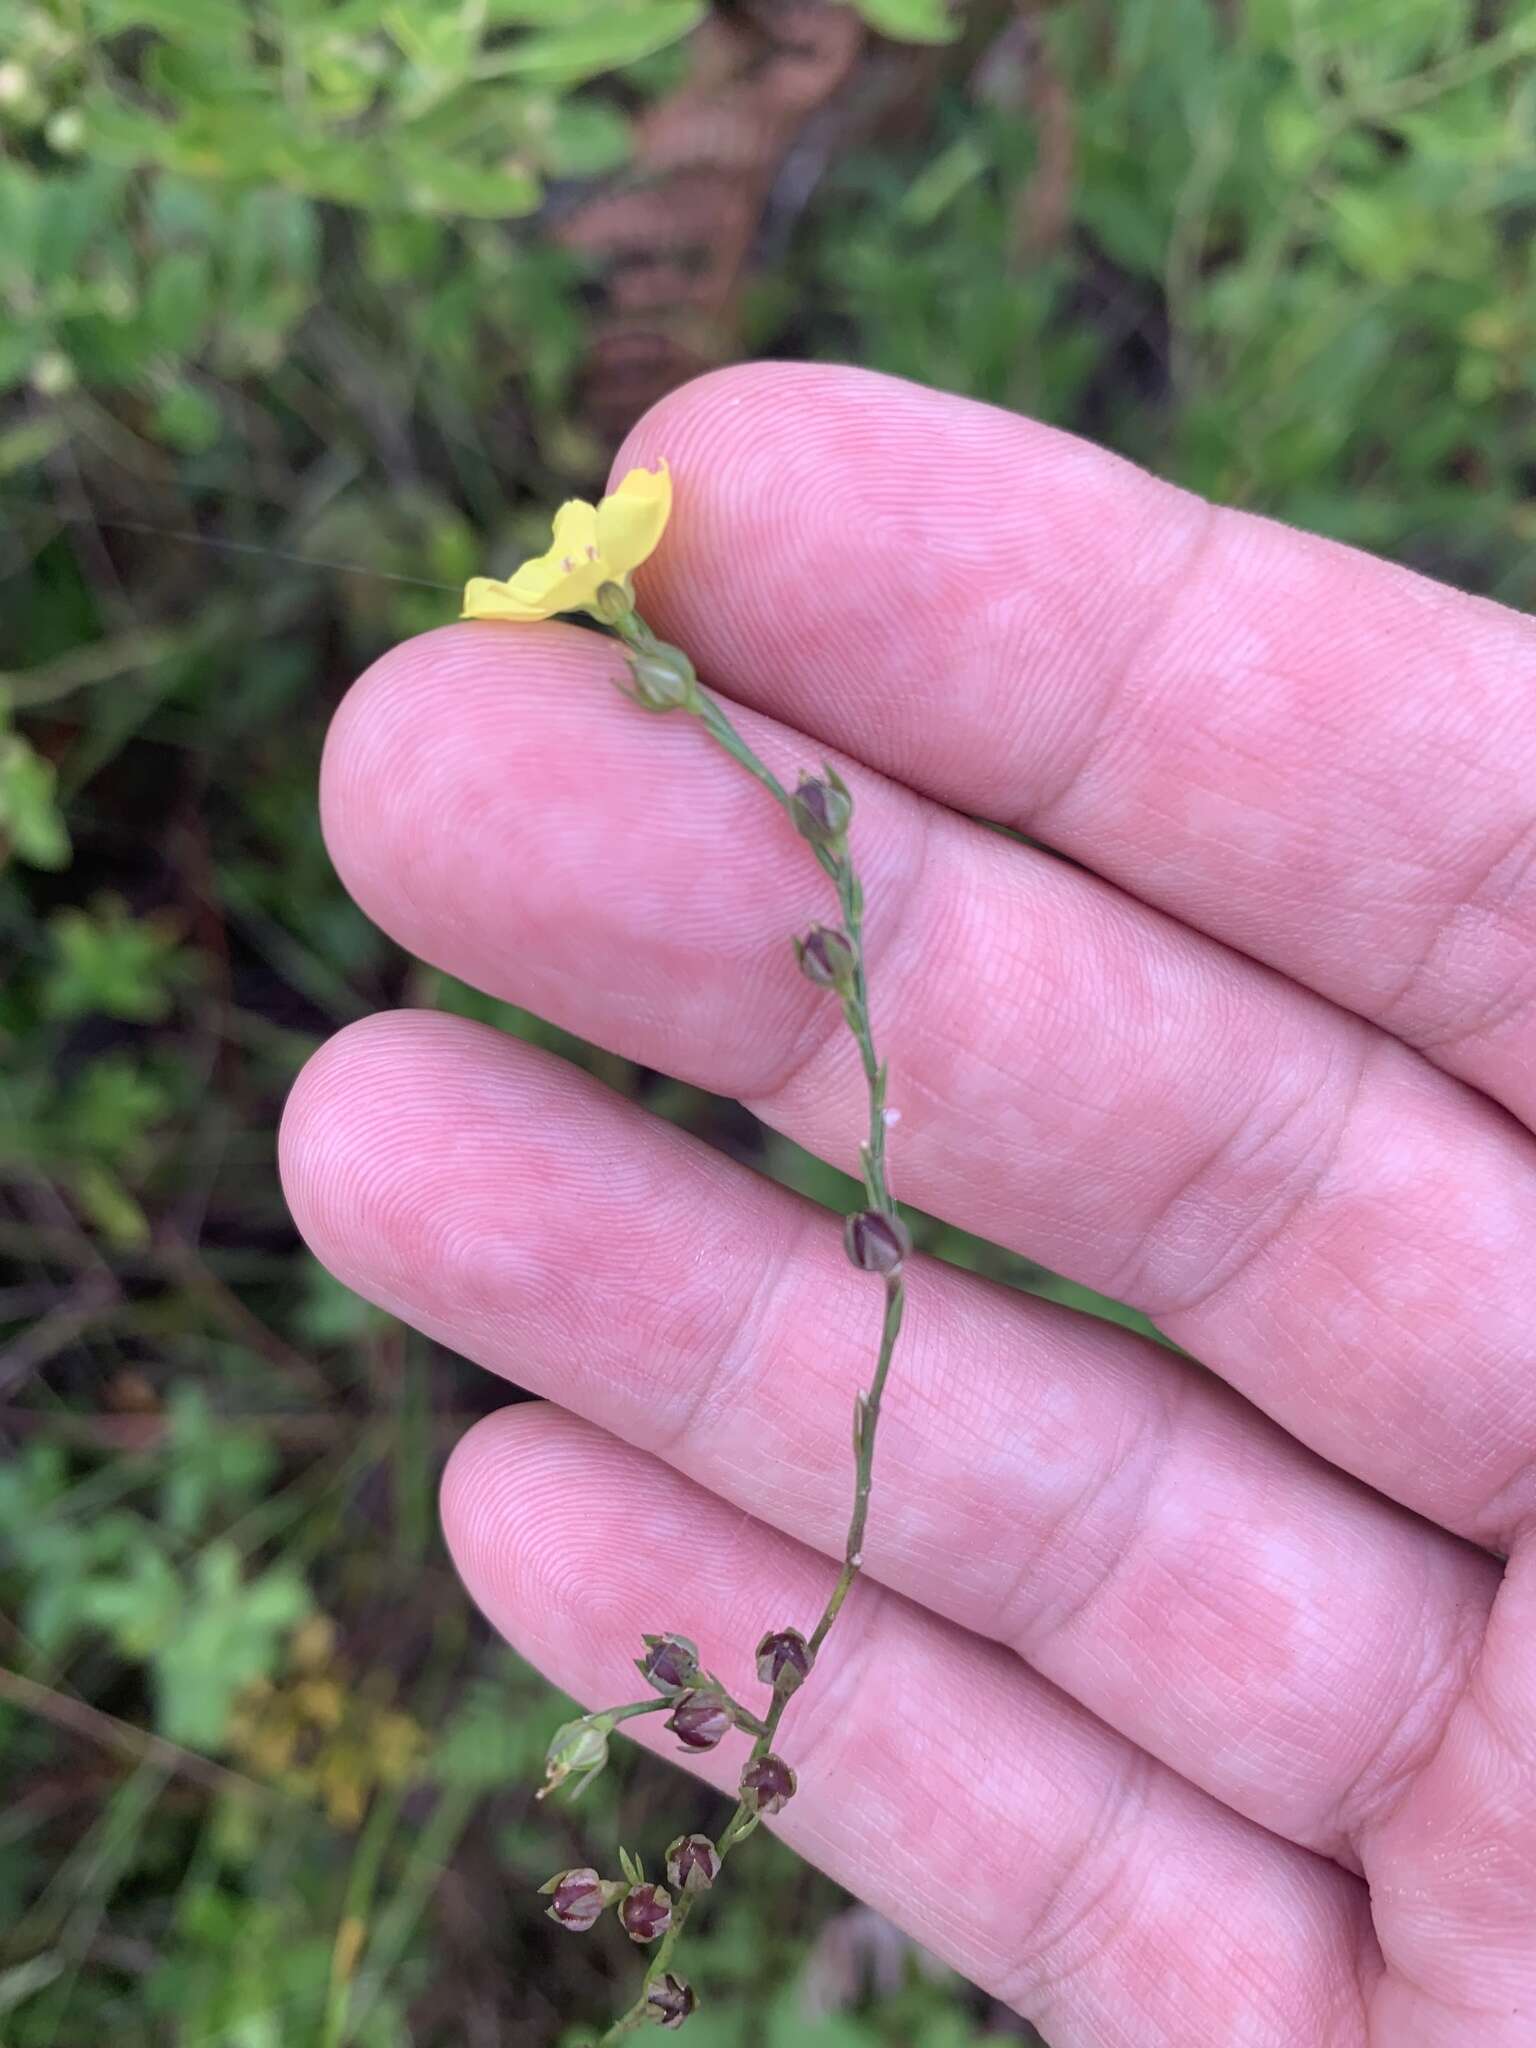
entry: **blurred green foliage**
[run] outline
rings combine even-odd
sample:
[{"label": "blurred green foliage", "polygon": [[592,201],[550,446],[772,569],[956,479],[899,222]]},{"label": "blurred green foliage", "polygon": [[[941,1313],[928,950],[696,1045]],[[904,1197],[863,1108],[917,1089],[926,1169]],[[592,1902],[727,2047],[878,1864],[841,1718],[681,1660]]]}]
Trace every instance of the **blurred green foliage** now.
[{"label": "blurred green foliage", "polygon": [[[607,452],[580,401],[590,284],[549,231],[562,202],[626,161],[633,117],[683,77],[703,5],[661,0],[11,0],[0,68],[0,1423],[0,1734],[10,1791],[0,1844],[0,2034],[17,2048],[377,2044],[576,2041],[634,1968],[611,1940],[553,1941],[530,1892],[549,1870],[711,1819],[709,1797],[631,1755],[572,1813],[531,1803],[545,1741],[570,1710],[473,1621],[435,1538],[435,1478],[448,1443],[503,1391],[354,1299],[297,1247],[277,1193],[271,1143],[281,1096],[305,1057],[339,1023],[402,1000],[477,1014],[556,1050],[797,1189],[841,1204],[847,1183],[744,1116],[401,959],[342,896],[319,839],[313,781],[326,718],[352,674],[393,639],[450,617],[458,581],[533,539],[549,500],[599,477]],[[860,0],[872,26],[913,40],[906,107],[885,141],[833,147],[810,199],[771,222],[749,300],[754,348],[851,359],[1020,408],[1096,436],[1196,488],[1366,544],[1528,606],[1536,528],[1536,5],[1518,0],[1074,0],[1039,8]],[[844,1911],[835,1890],[766,1841],[744,1859],[699,1939],[697,2048],[968,2048],[1018,2028]],[[926,1244],[966,1264],[1107,1313],[1080,1289],[931,1222]]]}]

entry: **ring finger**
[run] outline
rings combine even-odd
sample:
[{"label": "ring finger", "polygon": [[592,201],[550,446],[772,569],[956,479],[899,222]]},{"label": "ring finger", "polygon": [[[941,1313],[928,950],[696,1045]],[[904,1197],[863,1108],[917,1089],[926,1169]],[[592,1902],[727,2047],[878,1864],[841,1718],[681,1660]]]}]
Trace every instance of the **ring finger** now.
[{"label": "ring finger", "polygon": [[[1142,1747],[1262,1825],[1345,1860],[1443,1730],[1480,1637],[1498,1577],[1490,1561],[1327,1467],[1194,1366],[1130,1334],[924,1261],[888,1402],[865,1557],[878,1580],[1023,1657]],[[840,1556],[849,1508],[848,1415],[870,1364],[877,1310],[868,1280],[849,1269],[826,1216],[628,1104],[555,1059],[461,1020],[405,1013],[350,1028],[314,1059],[296,1089],[282,1133],[285,1185],[301,1227],[319,1255],[347,1283],[457,1349],[659,1455],[740,1508],[828,1554]]]}]

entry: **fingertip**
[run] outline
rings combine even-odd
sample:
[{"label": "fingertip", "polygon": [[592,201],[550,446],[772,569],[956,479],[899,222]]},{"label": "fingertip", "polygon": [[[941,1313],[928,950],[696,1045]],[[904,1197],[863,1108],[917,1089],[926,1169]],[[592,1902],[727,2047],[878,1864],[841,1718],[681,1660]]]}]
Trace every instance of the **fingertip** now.
[{"label": "fingertip", "polygon": [[350,1094],[352,1079],[360,1063],[365,1066],[373,1060],[381,1039],[387,1044],[396,1026],[396,1012],[362,1018],[343,1027],[311,1054],[292,1083],[281,1114],[277,1136],[278,1169],[285,1199],[304,1240],[315,1249],[315,1230],[326,1204],[316,1199],[328,1178],[334,1160],[335,1140],[344,1123],[343,1106]]},{"label": "fingertip", "polygon": [[561,1540],[560,1532],[571,1527],[573,1506],[589,1483],[593,1457],[602,1465],[602,1443],[615,1443],[550,1404],[530,1401],[503,1408],[475,1423],[452,1450],[441,1478],[439,1505],[441,1526],[452,1561],[471,1598],[497,1629],[526,1654],[537,1655],[537,1636],[555,1630],[568,1640],[571,1626],[584,1624],[583,1604],[565,1584],[571,1571],[586,1573],[585,1551]]},{"label": "fingertip", "polygon": [[312,1252],[334,1275],[379,1300],[390,1271],[420,1261],[423,1230],[409,1198],[415,1176],[408,1163],[443,1142],[445,1130],[439,1092],[422,1083],[434,1076],[450,1087],[467,1062],[505,1047],[503,1035],[467,1020],[428,1011],[397,1010],[353,1021],[310,1056],[290,1089],[279,1124],[277,1148],[281,1185],[296,1226]]},{"label": "fingertip", "polygon": [[667,456],[675,475],[675,516],[640,586],[648,618],[736,696],[972,812],[1013,818],[1022,793],[1049,785],[1057,762],[1079,760],[1105,714],[1113,683],[1146,633],[1148,617],[1208,516],[1200,501],[1073,435],[978,402],[865,370],[822,364],[765,363],[712,373],[666,396],[635,428],[618,456],[620,466]]},{"label": "fingertip", "polygon": [[575,780],[580,751],[571,744],[572,706],[586,706],[618,672],[619,654],[610,642],[575,626],[555,621],[533,624],[455,622],[398,645],[375,662],[346,693],[328,732],[319,776],[322,833],[339,875],[361,907],[386,929],[423,936],[436,929],[453,892],[462,834],[436,829],[442,816],[451,816],[466,832],[481,819],[500,822],[513,793],[495,778],[513,728],[527,778],[554,799]]},{"label": "fingertip", "polygon": [[[726,1646],[722,1667],[732,1683],[748,1682],[741,1642],[753,1639],[740,1613],[761,1599],[761,1576],[747,1565],[753,1552],[794,1579],[808,1576],[798,1545],[741,1518],[670,1467],[550,1403],[526,1402],[502,1410],[471,1427],[449,1458],[440,1489],[440,1517],[449,1554],[472,1600],[509,1643],[573,1696],[599,1700],[627,1697],[634,1679],[630,1666],[645,1631],[667,1627]],[[652,1561],[673,1560],[661,1582]]]}]

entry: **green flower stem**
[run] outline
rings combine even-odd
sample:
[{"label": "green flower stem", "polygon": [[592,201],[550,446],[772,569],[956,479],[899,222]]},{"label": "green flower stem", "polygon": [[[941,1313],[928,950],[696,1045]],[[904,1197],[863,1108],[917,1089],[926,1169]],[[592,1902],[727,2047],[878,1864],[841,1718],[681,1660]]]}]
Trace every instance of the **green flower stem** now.
[{"label": "green flower stem", "polygon": [[854,1507],[849,1529],[842,1572],[809,1641],[813,1653],[818,1651],[832,1626],[863,1564],[862,1548],[867,1521],[875,1443],[883,1395],[904,1311],[904,1287],[899,1270],[885,1279],[886,1302],[877,1368],[868,1395],[862,1398],[856,1409],[855,1440],[856,1470]]},{"label": "green flower stem", "polygon": [[667,1696],[655,1696],[615,1708],[605,1709],[600,1716],[589,1716],[588,1719],[603,1718],[617,1724],[670,1706],[674,1703]]},{"label": "green flower stem", "polygon": [[[869,1096],[869,1133],[859,1152],[868,1207],[894,1217],[887,1167],[886,1070],[877,1056],[871,1025],[863,928],[863,890],[844,842],[831,846],[812,844],[812,851],[836,888],[844,931],[856,961],[852,985],[843,1002],[844,1015],[859,1052]],[[904,1281],[900,1267],[884,1278],[885,1304],[877,1363],[868,1392],[857,1397],[854,1426],[855,1489],[842,1569],[809,1641],[813,1653],[820,1650],[862,1568],[876,1438],[887,1379],[904,1312]],[[691,713],[722,749],[767,790],[787,816],[794,818],[791,794],[736,729],[719,703],[694,682],[674,707]],[[610,2048],[650,2021],[647,1992],[667,1971],[698,1894],[686,1893],[674,1900],[672,1920],[649,1963],[639,1997],[603,2034],[597,2048]],[[611,621],[621,639],[639,654],[672,658],[689,677],[693,673],[684,656],[658,639],[634,611]],[[758,1826],[757,1814],[742,1800],[715,1845],[720,1862]],[[752,1758],[769,1754],[791,1695],[777,1692],[765,1720],[758,1723]],[[620,1710],[619,1719],[645,1709]]]},{"label": "green flower stem", "polygon": [[[699,1678],[702,1689],[719,1695],[731,1712],[739,1727],[755,1736],[763,1733],[766,1723],[733,1697],[725,1687],[709,1673],[702,1673]],[[675,1695],[656,1695],[621,1707],[602,1710],[600,1714],[585,1717],[589,1719],[605,1719],[615,1724],[660,1710],[670,1711],[677,1703]]]}]

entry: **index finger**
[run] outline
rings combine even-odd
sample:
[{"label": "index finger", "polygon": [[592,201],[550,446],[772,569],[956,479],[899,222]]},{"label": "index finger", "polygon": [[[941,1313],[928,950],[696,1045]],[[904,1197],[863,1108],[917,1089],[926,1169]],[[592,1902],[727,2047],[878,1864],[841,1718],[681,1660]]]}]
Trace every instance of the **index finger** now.
[{"label": "index finger", "polygon": [[663,549],[643,574],[643,603],[655,627],[680,641],[719,687],[961,810],[1028,831],[1156,905],[1375,1021],[1536,1124],[1536,623],[1348,549],[1242,514],[1219,511],[1072,437],[994,409],[854,369],[769,364],[722,372],[673,393],[636,428],[616,467],[666,456],[678,480],[677,510]]}]

